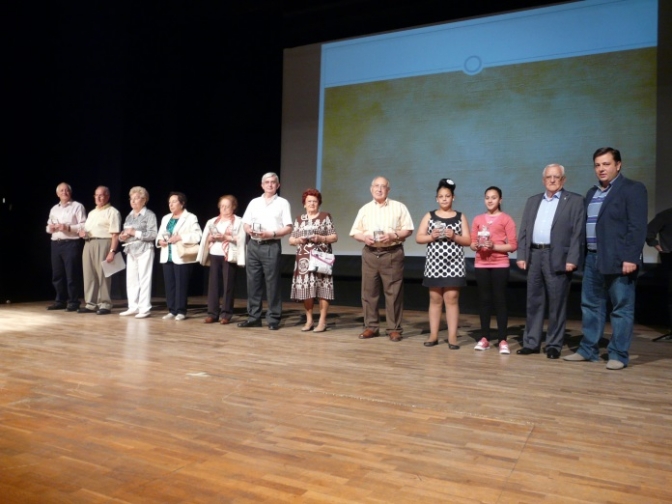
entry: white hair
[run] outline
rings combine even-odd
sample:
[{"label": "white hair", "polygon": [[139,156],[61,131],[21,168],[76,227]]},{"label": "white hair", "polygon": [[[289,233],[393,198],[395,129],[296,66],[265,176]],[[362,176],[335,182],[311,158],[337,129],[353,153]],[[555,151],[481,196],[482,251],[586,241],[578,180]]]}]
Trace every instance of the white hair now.
[{"label": "white hair", "polygon": [[561,175],[564,179],[565,175],[565,170],[564,166],[561,165],[556,163],[552,163],[545,166],[542,172],[542,176],[545,176],[547,168],[556,167],[560,169]]},{"label": "white hair", "polygon": [[262,184],[266,179],[271,178],[275,178],[278,183],[279,183],[279,176],[274,172],[267,172],[262,176],[261,180]]}]

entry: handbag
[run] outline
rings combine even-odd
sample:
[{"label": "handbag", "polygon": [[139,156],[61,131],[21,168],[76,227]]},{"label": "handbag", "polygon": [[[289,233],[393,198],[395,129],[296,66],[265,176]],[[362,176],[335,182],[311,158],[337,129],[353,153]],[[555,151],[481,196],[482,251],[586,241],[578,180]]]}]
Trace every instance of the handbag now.
[{"label": "handbag", "polygon": [[313,248],[310,252],[309,264],[308,271],[314,272],[327,275],[332,275],[333,267],[335,260],[334,254],[323,252]]},{"label": "handbag", "polygon": [[186,263],[191,262],[195,262],[197,258],[199,249],[199,243],[184,243],[183,241],[179,241],[175,244],[177,255]]}]

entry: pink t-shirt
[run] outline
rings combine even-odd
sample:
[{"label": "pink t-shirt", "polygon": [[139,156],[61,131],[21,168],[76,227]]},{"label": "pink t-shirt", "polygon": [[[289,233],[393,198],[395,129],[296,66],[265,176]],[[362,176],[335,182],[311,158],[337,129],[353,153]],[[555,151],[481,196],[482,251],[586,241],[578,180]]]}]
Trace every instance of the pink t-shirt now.
[{"label": "pink t-shirt", "polygon": [[[486,213],[478,215],[473,219],[472,224],[471,238],[473,244],[478,242],[478,233],[485,225],[490,233],[490,240],[495,244],[508,244],[512,245],[511,253],[517,249],[517,236],[515,223],[509,215],[504,213],[500,213],[494,216]],[[480,268],[508,268],[510,264],[507,252],[492,251],[491,249],[479,248],[476,253],[475,260],[475,267]]]}]

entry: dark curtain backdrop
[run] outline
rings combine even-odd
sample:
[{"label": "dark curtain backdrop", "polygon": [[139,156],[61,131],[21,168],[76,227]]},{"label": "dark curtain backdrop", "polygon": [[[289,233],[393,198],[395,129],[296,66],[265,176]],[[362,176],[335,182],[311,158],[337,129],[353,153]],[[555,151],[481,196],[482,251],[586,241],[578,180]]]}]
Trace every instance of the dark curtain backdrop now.
[{"label": "dark curtain backdrop", "polygon": [[260,193],[259,178],[265,171],[279,171],[283,48],[304,44],[551,3],[547,1],[405,1],[383,0],[289,1],[245,0],[241,1],[168,2],[109,2],[95,1],[14,3],[6,9],[7,56],[5,110],[7,154],[0,178],[0,222],[5,244],[0,249],[0,301],[51,300],[49,241],[44,229],[50,207],[56,203],[55,186],[63,180],[74,186],[74,198],[92,209],[95,186],[106,185],[111,189],[111,203],[125,215],[129,212],[128,189],[139,184],[150,191],[149,206],[159,217],[167,212],[167,194],[174,189],[187,193],[190,208],[202,221],[216,214],[216,199],[224,193],[235,193],[243,210],[249,200]]}]

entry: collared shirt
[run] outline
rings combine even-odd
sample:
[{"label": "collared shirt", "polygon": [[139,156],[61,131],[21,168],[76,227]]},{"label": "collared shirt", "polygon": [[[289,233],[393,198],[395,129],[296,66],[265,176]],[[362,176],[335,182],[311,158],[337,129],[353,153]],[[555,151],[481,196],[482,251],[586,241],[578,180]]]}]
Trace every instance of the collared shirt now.
[{"label": "collared shirt", "polygon": [[276,194],[272,198],[268,199],[263,196],[251,200],[242,218],[243,222],[251,226],[254,223],[260,223],[263,231],[278,231],[286,226],[292,226],[293,222],[291,214],[291,210],[289,202]]},{"label": "collared shirt", "polygon": [[[361,233],[367,236],[373,236],[375,231],[382,231],[386,233],[408,230],[412,231],[414,228],[410,214],[406,206],[402,203],[388,198],[383,203],[379,203],[374,200],[366,204],[359,210],[350,232],[350,236]],[[401,244],[403,241],[386,242],[385,247]]]},{"label": "collared shirt", "polygon": [[545,191],[540,203],[536,217],[533,231],[532,242],[536,244],[551,244],[551,230],[554,217],[559,203],[562,189],[549,198]]},{"label": "collared shirt", "polygon": [[158,226],[156,216],[153,212],[144,206],[137,215],[132,210],[124,221],[124,228],[134,228],[135,234],[124,241],[124,249],[125,252],[134,256],[138,256],[148,250],[153,250],[154,245],[153,243],[156,238]]},{"label": "collared shirt", "polygon": [[119,233],[121,229],[121,216],[119,212],[108,203],[103,208],[99,209],[97,207],[90,211],[87,219],[84,228],[87,233],[87,238],[111,238],[111,235]]},{"label": "collared shirt", "polygon": [[587,207],[586,232],[586,239],[587,249],[593,251],[597,251],[597,244],[596,225],[598,216],[602,205],[605,199],[608,195],[613,183],[621,175],[619,174],[610,182],[606,188],[603,188],[600,184],[596,184],[597,189]]},{"label": "collared shirt", "polygon": [[[70,239],[74,240],[79,239],[78,233],[83,227],[87,217],[84,206],[80,203],[71,200],[63,204],[60,202],[51,209],[47,226],[46,231],[52,235],[51,238],[52,241]],[[66,224],[70,226],[70,231],[57,231],[51,232],[49,229],[49,224],[60,224]]]}]

